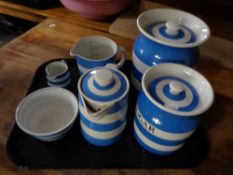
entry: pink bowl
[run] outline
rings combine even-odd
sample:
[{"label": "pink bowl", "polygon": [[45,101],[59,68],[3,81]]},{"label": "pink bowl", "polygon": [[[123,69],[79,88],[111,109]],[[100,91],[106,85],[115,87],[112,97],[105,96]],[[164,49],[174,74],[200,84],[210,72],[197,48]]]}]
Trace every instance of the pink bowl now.
[{"label": "pink bowl", "polygon": [[122,11],[127,8],[128,5],[130,4],[131,0],[60,0],[63,5],[68,9],[75,12],[79,13],[79,14],[88,18],[97,19],[101,19],[109,17],[118,13]]}]

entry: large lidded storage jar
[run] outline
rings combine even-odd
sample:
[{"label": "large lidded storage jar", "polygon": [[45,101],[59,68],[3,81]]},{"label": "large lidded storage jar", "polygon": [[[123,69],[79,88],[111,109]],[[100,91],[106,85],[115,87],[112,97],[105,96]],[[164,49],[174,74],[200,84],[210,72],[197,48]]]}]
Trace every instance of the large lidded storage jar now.
[{"label": "large lidded storage jar", "polygon": [[142,90],[138,98],[136,108],[136,114],[134,120],[134,131],[136,139],[143,148],[152,153],[162,155],[170,154],[180,149],[186,141],[195,131],[200,121],[202,113],[209,109],[213,102],[214,98],[213,90],[209,82],[198,72],[186,66],[172,63],[164,63],[153,67],[147,70],[143,76],[142,81]]},{"label": "large lidded storage jar", "polygon": [[208,26],[202,20],[191,14],[183,11],[170,9],[153,9],[145,12],[140,15],[137,20],[137,25],[140,33],[135,42],[133,47],[132,56],[133,65],[132,70],[131,79],[135,87],[139,90],[142,88],[140,84],[143,73],[150,67],[156,65],[160,63],[164,63],[169,62],[181,64],[192,67],[196,65],[199,57],[199,50],[198,46],[207,40],[210,34],[210,30]]}]

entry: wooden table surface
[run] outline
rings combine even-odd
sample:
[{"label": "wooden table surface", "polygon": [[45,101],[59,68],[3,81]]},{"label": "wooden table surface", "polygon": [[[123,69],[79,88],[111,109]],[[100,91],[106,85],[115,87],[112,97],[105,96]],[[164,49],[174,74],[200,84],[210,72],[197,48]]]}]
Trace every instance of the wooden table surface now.
[{"label": "wooden table surface", "polygon": [[42,63],[53,58],[62,57],[69,57],[69,51],[72,46],[80,37],[90,35],[104,35],[111,38],[128,50],[128,57],[129,59],[132,46],[133,40],[122,38],[103,32],[85,28],[72,24],[53,19],[47,19],[20,37],[1,48],[0,49],[0,92],[1,96],[0,105],[0,175],[7,175],[23,174],[32,175],[53,175],[57,174],[61,175],[82,174],[159,174],[163,175],[186,174],[184,175],[205,174],[225,174],[233,175],[233,170],[232,166],[233,158],[233,132],[232,128],[233,120],[233,71],[221,68],[204,62],[200,62],[197,69],[209,79],[214,88],[215,94],[215,102],[212,108],[204,115],[203,125],[208,136],[210,146],[207,160],[198,167],[193,169],[146,170],[34,170],[22,169],[13,164],[8,158],[6,154],[6,141],[14,120],[15,109],[20,101],[26,93],[36,68]]},{"label": "wooden table surface", "polygon": [[114,17],[106,20],[101,20],[101,22],[84,18],[78,14],[70,11],[62,6],[58,6],[51,8],[43,10],[39,10],[31,8],[17,4],[4,1],[0,0],[0,13],[20,18],[38,23],[43,21],[44,19],[48,18],[52,18],[61,20],[74,24],[90,28],[98,29],[99,30],[108,32],[110,24],[114,21]]},{"label": "wooden table surface", "polygon": [[[69,15],[65,18],[57,16],[56,8],[51,11],[37,12],[38,14],[34,20],[38,20],[39,24],[21,36],[12,41],[0,49],[0,53],[1,57],[0,62],[0,175],[53,175],[98,174],[135,174],[133,175],[142,174],[173,175],[179,174],[184,175],[195,175],[199,174],[204,175],[212,174],[217,175],[233,175],[233,131],[232,127],[233,121],[233,71],[219,67],[218,65],[200,61],[197,68],[212,84],[215,92],[215,101],[211,109],[204,115],[202,124],[208,137],[210,145],[207,159],[198,167],[191,169],[172,169],[150,170],[64,170],[33,170],[23,169],[15,165],[8,158],[6,152],[6,142],[11,128],[14,121],[15,110],[18,104],[26,93],[37,67],[44,62],[54,58],[65,57],[69,57],[69,51],[76,41],[82,36],[95,35],[103,35],[111,38],[127,49],[127,56],[130,60],[133,40],[124,38],[114,35],[108,34],[109,21],[98,22],[85,19],[75,14],[69,12],[64,9],[57,9],[58,11],[62,10]],[[17,5],[11,7],[8,3],[0,1],[0,13],[12,13],[12,9],[18,9],[17,14],[21,7]],[[26,8],[26,14],[22,8],[22,15],[32,15],[30,8]],[[40,14],[44,13],[44,17]],[[78,19],[74,23],[74,19]]]}]

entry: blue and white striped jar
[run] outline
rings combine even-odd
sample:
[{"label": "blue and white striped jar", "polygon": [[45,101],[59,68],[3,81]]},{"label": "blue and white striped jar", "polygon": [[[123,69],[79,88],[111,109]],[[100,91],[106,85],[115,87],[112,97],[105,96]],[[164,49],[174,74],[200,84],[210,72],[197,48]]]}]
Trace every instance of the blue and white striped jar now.
[{"label": "blue and white striped jar", "polygon": [[139,95],[136,107],[136,114],[134,120],[134,133],[137,140],[142,147],[152,153],[162,155],[170,154],[182,147],[186,141],[195,131],[200,121],[200,115],[208,109],[212,105],[214,98],[213,89],[207,80],[198,72],[186,66],[170,63],[163,63],[165,64],[160,64],[151,68],[146,71],[142,79],[142,90]]},{"label": "blue and white striped jar", "polygon": [[129,83],[127,77],[123,73],[116,69],[114,70],[109,68],[99,67],[100,68],[93,69],[83,74],[80,78],[78,83],[79,99],[79,106],[81,130],[84,138],[90,143],[97,146],[106,146],[111,145],[116,142],[120,139],[126,126],[127,119],[126,114],[128,107],[128,101]]},{"label": "blue and white striped jar", "polygon": [[134,43],[132,54],[132,60],[133,64],[131,74],[131,79],[133,84],[136,89],[141,90],[141,81],[143,74],[149,67],[154,66],[161,63],[168,63],[166,62],[182,64],[191,67],[195,66],[199,58],[199,46],[209,38],[210,32],[209,27],[200,19],[193,15],[183,11],[171,9],[153,9],[145,12],[140,15],[137,20],[137,25],[140,33]]}]

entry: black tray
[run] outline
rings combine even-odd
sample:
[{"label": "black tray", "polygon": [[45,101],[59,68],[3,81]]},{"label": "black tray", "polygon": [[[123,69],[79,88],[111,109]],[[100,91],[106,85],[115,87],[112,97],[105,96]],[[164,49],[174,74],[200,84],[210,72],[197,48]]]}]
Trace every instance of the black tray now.
[{"label": "black tray", "polygon": [[[129,102],[128,119],[126,131],[122,139],[117,143],[108,147],[97,147],[92,145],[85,141],[80,132],[79,119],[77,119],[75,124],[68,134],[60,140],[53,142],[45,142],[39,141],[21,131],[15,123],[13,127],[8,139],[7,146],[7,153],[11,160],[16,164],[23,167],[32,168],[77,168],[81,169],[94,168],[98,169],[101,168],[121,168],[125,169],[134,168],[148,168],[152,169],[161,168],[190,168],[200,165],[205,159],[208,152],[208,140],[202,128],[200,126],[197,130],[184,146],[184,147],[172,155],[166,156],[159,156],[149,153],[139,146],[133,135],[133,121],[135,105],[137,94],[135,90],[131,87]],[[38,68],[33,81],[29,89],[28,93],[47,86],[44,70],[48,61]],[[68,58],[67,62],[72,75],[72,84],[70,90],[77,94],[77,90],[76,86],[79,75],[76,65],[75,60]],[[128,76],[131,62],[127,62],[123,68],[123,70]]]}]

